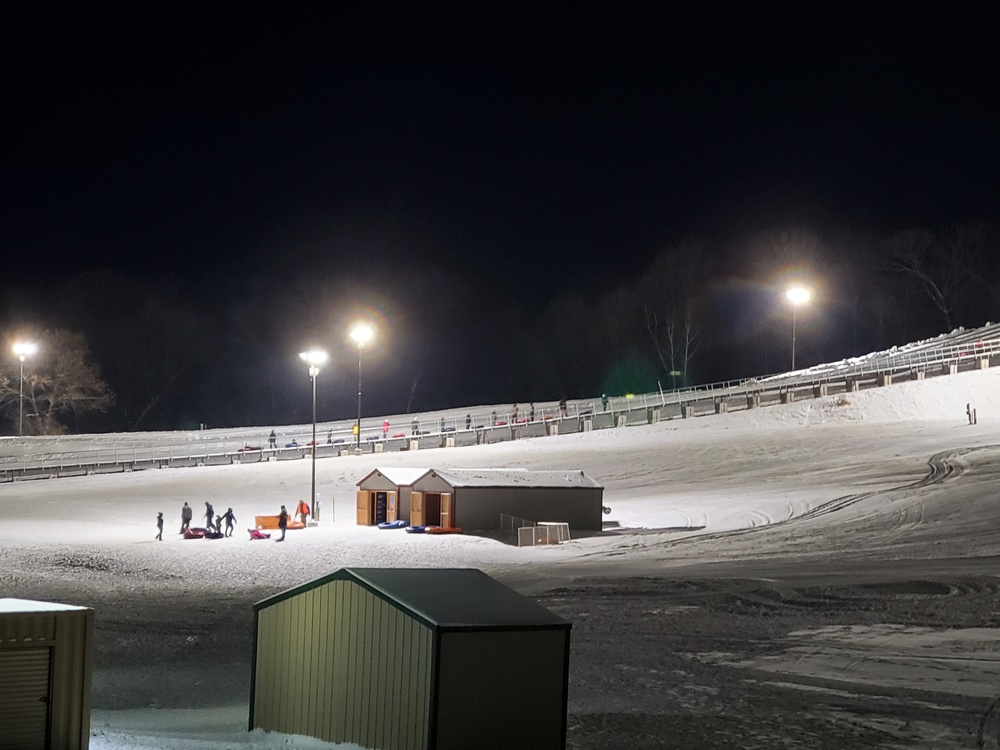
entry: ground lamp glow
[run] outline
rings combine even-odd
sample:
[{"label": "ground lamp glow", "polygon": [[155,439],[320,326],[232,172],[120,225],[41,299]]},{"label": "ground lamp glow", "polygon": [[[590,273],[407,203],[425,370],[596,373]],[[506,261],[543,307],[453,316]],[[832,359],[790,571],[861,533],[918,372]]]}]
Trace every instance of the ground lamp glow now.
[{"label": "ground lamp glow", "polygon": [[324,350],[312,349],[305,352],[300,353],[300,359],[309,365],[308,372],[311,380],[312,390],[312,431],[311,454],[311,491],[310,514],[313,521],[318,521],[318,512],[316,496],[316,471],[315,467],[317,438],[316,437],[316,384],[321,365],[327,362],[328,356]]},{"label": "ground lamp glow", "polygon": [[14,354],[18,356],[20,368],[19,381],[19,436],[23,436],[23,380],[24,364],[26,357],[34,355],[38,349],[37,344],[32,342],[16,342],[13,347]]},{"label": "ground lamp glow", "polygon": [[811,291],[807,288],[799,285],[788,288],[785,295],[792,308],[793,315],[792,338],[791,363],[791,371],[795,370],[796,330],[796,324],[797,310],[799,306],[806,304],[811,300]]},{"label": "ground lamp glow", "polygon": [[350,331],[350,337],[357,343],[358,349],[358,400],[356,430],[356,452],[360,453],[361,413],[362,385],[362,353],[364,345],[373,338],[374,332],[370,326],[365,324],[358,324]]}]

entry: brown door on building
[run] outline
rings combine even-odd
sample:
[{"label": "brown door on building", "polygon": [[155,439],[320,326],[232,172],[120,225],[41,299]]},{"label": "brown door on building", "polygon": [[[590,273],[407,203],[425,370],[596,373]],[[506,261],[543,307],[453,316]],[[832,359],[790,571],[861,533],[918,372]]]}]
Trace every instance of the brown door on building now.
[{"label": "brown door on building", "polygon": [[443,528],[454,528],[453,505],[453,495],[450,493],[442,493],[440,497],[440,526]]},{"label": "brown door on building", "polygon": [[410,517],[409,522],[411,526],[420,526],[424,525],[423,499],[424,497],[423,493],[414,491],[410,497]]},{"label": "brown door on building", "polygon": [[424,525],[431,526],[441,526],[441,493],[424,493],[423,504],[423,511]]},{"label": "brown door on building", "polygon": [[388,492],[388,502],[387,507],[386,520],[392,522],[398,520],[398,500],[396,492]]},{"label": "brown door on building", "polygon": [[371,501],[371,493],[365,490],[357,491],[357,514],[356,521],[357,525],[362,525],[369,526],[373,525],[373,509]]}]

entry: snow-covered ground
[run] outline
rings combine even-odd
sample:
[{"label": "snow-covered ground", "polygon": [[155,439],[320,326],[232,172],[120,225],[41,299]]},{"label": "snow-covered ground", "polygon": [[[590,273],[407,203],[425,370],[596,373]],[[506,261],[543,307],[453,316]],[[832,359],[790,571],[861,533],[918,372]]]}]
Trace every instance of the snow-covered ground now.
[{"label": "snow-covered ground", "polygon": [[[345,566],[477,567],[572,620],[569,748],[734,747],[973,747],[991,698],[1000,693],[1000,582],[996,577],[1000,551],[1000,370],[985,370],[779,406],[658,424],[462,448],[322,459],[316,465],[323,524],[290,534],[285,545],[247,539],[252,519],[309,496],[309,461],[170,469],[0,485],[1,595],[90,606],[97,610],[98,646],[91,748],[97,749],[331,748],[315,739],[246,732],[253,601]],[[375,467],[581,469],[605,485],[614,529],[555,547],[521,548],[473,535],[423,536],[354,525],[355,483]],[[177,533],[184,500],[198,513],[209,499],[219,514],[233,507],[240,531],[231,539],[183,541]],[[167,518],[164,542],[153,541],[158,510]],[[966,403],[977,409],[978,425],[966,423]]]}]

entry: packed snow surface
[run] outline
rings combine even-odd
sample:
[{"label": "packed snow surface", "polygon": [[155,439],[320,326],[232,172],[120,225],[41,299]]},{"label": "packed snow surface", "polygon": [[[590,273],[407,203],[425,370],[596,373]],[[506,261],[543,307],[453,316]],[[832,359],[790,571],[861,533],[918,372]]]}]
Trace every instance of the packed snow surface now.
[{"label": "packed snow surface", "polygon": [[[461,448],[324,458],[315,464],[322,524],[289,534],[286,544],[248,540],[255,516],[293,507],[310,492],[308,460],[172,469],[11,483],[0,486],[1,596],[96,608],[99,658],[94,680],[92,750],[207,750],[335,747],[311,738],[246,731],[252,602],[343,567],[475,567],[495,576],[573,622],[568,747],[659,747],[665,730],[684,738],[686,712],[711,722],[718,745],[695,733],[696,746],[758,746],[827,747],[815,736],[855,736],[867,746],[950,747],[966,724],[973,735],[980,718],[961,701],[983,702],[1000,691],[1000,619],[977,596],[992,585],[1000,549],[999,524],[1000,370],[983,370],[771,407],[646,425]],[[429,467],[447,472],[486,468],[513,476],[512,469],[584,473],[605,487],[607,531],[555,546],[519,548],[487,536],[410,534],[355,526],[355,484],[377,467],[390,470]],[[193,506],[196,527],[208,501],[218,515],[231,507],[239,520],[235,536],[218,540],[184,540],[178,535],[181,504]],[[904,695],[921,711],[893,708],[884,722],[837,703],[852,695],[876,707]],[[809,708],[775,723],[766,709],[797,700]],[[738,687],[743,702],[737,727],[721,706]],[[167,518],[163,542],[154,541],[157,511]],[[944,695],[955,702],[943,719],[934,714]],[[977,408],[978,424],[968,424],[965,405]],[[880,619],[887,601],[900,612]]]}]

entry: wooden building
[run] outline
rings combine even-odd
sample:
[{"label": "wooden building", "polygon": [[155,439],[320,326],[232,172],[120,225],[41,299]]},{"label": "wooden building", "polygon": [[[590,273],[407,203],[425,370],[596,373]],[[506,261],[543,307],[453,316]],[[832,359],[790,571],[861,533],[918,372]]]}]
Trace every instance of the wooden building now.
[{"label": "wooden building", "polygon": [[597,531],[602,530],[603,486],[581,471],[531,471],[523,469],[377,469],[358,482],[357,505],[357,521],[359,525],[373,525],[385,520],[405,519],[413,526],[436,526],[474,531],[497,530],[501,528],[501,514],[534,522],[565,522],[572,530]]},{"label": "wooden building", "polygon": [[383,522],[410,518],[410,500],[413,482],[428,472],[430,468],[376,468],[357,483],[357,525],[376,525]]},{"label": "wooden building", "polygon": [[0,748],[15,750],[86,750],[89,746],[91,682],[93,668],[94,610],[85,607],[8,598],[0,600],[0,744]]},{"label": "wooden building", "polygon": [[570,624],[540,605],[475,569],[344,569],[256,603],[249,728],[310,736],[332,743],[352,743],[381,750],[505,750],[521,748],[561,750],[565,748]]}]

